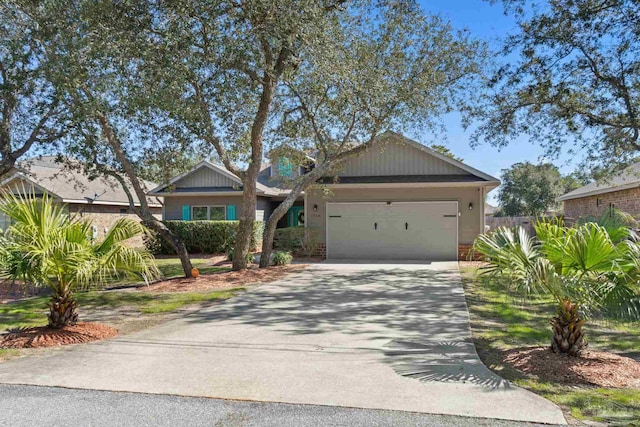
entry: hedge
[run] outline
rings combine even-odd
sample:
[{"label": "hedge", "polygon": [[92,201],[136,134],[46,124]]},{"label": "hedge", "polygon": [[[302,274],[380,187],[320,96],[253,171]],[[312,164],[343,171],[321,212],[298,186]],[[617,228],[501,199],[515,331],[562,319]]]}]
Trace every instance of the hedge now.
[{"label": "hedge", "polygon": [[[182,240],[186,246],[189,253],[225,253],[232,249],[239,222],[240,221],[164,221],[164,224]],[[155,255],[172,255],[176,253],[169,244],[155,233],[151,232],[144,239],[146,248]],[[251,244],[253,248],[257,248],[261,242],[264,228],[264,223],[260,221],[254,222],[254,231]]]},{"label": "hedge", "polygon": [[303,254],[308,257],[316,255],[320,242],[320,233],[318,229],[314,228],[306,228],[301,226],[276,229],[274,237],[274,248],[296,254]]}]

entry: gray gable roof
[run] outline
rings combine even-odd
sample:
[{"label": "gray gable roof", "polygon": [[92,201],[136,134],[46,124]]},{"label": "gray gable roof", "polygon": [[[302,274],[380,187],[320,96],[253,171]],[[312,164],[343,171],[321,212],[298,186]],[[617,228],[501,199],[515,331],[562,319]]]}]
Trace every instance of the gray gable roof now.
[{"label": "gray gable roof", "polygon": [[[344,184],[350,183],[359,184],[415,183],[477,183],[491,189],[496,187],[501,183],[498,179],[455,159],[449,157],[393,131],[387,131],[371,142],[361,155],[348,159],[341,168],[343,173],[319,179],[319,183],[332,183],[338,178],[337,182]],[[165,196],[178,195],[182,193],[202,194],[215,193],[233,193],[242,191],[242,181],[223,166],[203,160],[192,169],[151,190],[148,194]],[[349,174],[349,167],[356,163],[367,163],[369,157],[377,160],[383,151],[378,150],[378,144],[383,147],[387,144],[403,146],[408,153],[407,157],[417,166],[416,173],[365,173]],[[286,196],[290,191],[287,181],[275,176],[272,172],[273,164],[265,163],[258,176],[256,187],[258,195],[269,196]],[[429,173],[428,167],[421,165],[426,157],[440,166],[437,174]],[[402,162],[402,159],[393,158],[392,162]],[[309,160],[316,161],[312,157],[306,156]]]},{"label": "gray gable roof", "polygon": [[[128,198],[118,181],[109,177],[101,177],[91,180],[89,176],[79,171],[66,168],[61,164],[56,162],[56,158],[52,156],[44,156],[23,161],[13,172],[0,182],[0,186],[14,185],[35,186],[39,191],[43,191],[66,203],[83,203],[109,204],[129,206]],[[149,205],[156,208],[161,206],[159,200],[152,198],[148,198]],[[156,184],[149,182],[145,182],[147,188],[153,188]],[[139,206],[139,200],[132,191],[135,204]]]},{"label": "gray gable roof", "polygon": [[619,173],[610,177],[606,180],[602,182],[595,181],[557,198],[557,201],[562,201],[574,199],[628,189],[640,186],[640,161],[628,167]]},{"label": "gray gable roof", "polygon": [[[223,166],[219,165],[203,160],[190,170],[171,179],[168,183],[156,186],[147,194],[156,195],[169,195],[173,193],[188,192],[210,192],[233,191],[242,191],[242,181]],[[276,195],[277,193],[275,190],[259,182],[257,182],[257,194]]]}]

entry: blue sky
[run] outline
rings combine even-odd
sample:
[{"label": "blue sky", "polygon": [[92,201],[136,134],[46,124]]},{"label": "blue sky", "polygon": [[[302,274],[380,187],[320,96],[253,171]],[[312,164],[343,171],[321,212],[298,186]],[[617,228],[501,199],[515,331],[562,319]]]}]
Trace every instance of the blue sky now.
[{"label": "blue sky", "polygon": [[[500,150],[487,144],[483,144],[475,148],[471,148],[469,143],[471,130],[465,132],[460,123],[460,118],[456,113],[443,118],[446,128],[447,141],[442,143],[448,146],[453,153],[464,159],[465,163],[499,178],[501,170],[509,167],[514,163],[526,161],[537,162],[542,158],[544,153],[541,147],[528,141],[526,137],[516,139],[507,147]],[[508,34],[516,30],[516,25],[514,19],[504,15],[502,3],[492,4],[483,0],[418,0],[423,8],[428,12],[438,13],[450,20],[453,26],[459,29],[466,28],[476,37],[485,40],[493,47],[501,46],[501,40]],[[571,172],[575,168],[577,161],[569,161],[566,157],[552,160],[565,173]],[[494,202],[498,190],[494,190],[489,195],[490,202]],[[424,142],[429,142],[431,137],[419,138]]]}]

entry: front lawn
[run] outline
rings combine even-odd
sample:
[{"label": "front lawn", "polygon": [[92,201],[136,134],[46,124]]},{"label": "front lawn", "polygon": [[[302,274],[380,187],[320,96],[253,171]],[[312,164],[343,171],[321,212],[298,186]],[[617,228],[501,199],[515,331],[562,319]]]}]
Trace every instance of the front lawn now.
[{"label": "front lawn", "polygon": [[[179,258],[175,257],[164,257],[155,259],[156,264],[164,279],[171,279],[185,276],[184,272]],[[203,275],[232,270],[229,267],[212,265],[210,259],[205,256],[202,257],[192,257],[191,262],[193,267],[198,269],[199,273]],[[118,280],[107,284],[107,287],[114,287],[131,285],[136,283],[135,281],[127,280]]]},{"label": "front lawn", "polygon": [[[123,312],[124,308],[134,315],[154,314],[175,311],[187,305],[204,303],[227,299],[244,289],[242,287],[210,292],[153,293],[129,291],[98,291],[80,292],[76,293],[81,319],[98,311],[118,310]],[[48,297],[35,297],[11,303],[0,305],[0,331],[16,328],[47,325]]]},{"label": "front lawn", "polygon": [[[173,257],[168,257],[166,258],[156,258],[156,264],[166,280],[167,279],[185,276],[179,258]],[[214,273],[224,271],[230,271],[230,267],[213,266],[207,257],[198,258],[192,256],[191,261],[193,267],[198,269],[201,275]]]},{"label": "front lawn", "polygon": [[[479,354],[485,364],[505,378],[550,400],[562,407],[567,418],[583,421],[594,421],[622,425],[628,425],[640,419],[640,390],[632,388],[605,388],[565,386],[525,376],[518,371],[503,363],[501,355],[504,350],[528,346],[549,346],[551,335],[549,320],[553,315],[555,305],[549,303],[540,297],[528,300],[525,307],[517,297],[506,294],[504,289],[489,281],[476,279],[475,268],[461,264],[461,269],[474,339]],[[624,323],[600,320],[588,322],[585,326],[590,349],[614,352],[638,360],[640,356],[640,322]]]}]

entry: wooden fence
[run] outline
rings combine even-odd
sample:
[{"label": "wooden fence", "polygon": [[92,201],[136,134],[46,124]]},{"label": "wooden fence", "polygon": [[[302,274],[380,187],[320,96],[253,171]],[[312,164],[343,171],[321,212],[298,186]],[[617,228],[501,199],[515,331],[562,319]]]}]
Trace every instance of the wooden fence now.
[{"label": "wooden fence", "polygon": [[485,217],[485,223],[489,228],[489,230],[494,230],[500,227],[513,227],[520,226],[524,228],[530,235],[534,235],[534,229],[533,225],[537,219],[534,217]]}]

